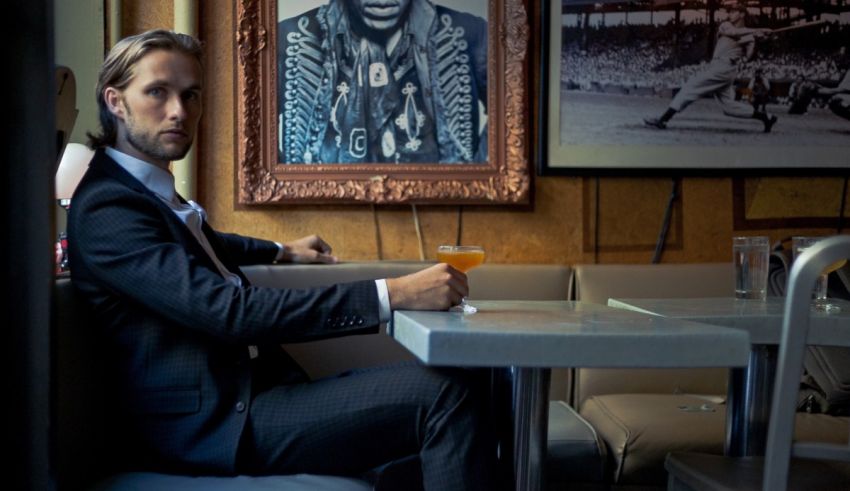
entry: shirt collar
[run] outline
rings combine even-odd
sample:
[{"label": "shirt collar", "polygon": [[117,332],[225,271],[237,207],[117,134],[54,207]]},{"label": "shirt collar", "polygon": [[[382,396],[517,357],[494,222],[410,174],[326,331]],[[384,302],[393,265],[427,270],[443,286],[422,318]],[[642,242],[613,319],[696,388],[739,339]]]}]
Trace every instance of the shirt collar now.
[{"label": "shirt collar", "polygon": [[168,171],[142,160],[119,151],[112,147],[108,147],[104,150],[108,156],[140,182],[149,190],[163,199],[168,202],[174,202],[176,197],[175,182],[174,176]]},{"label": "shirt collar", "polygon": [[429,36],[431,36],[431,29],[436,17],[436,8],[430,1],[426,0],[417,1],[413,0],[410,10],[408,18],[410,29],[409,29],[416,44],[421,47],[426,47],[428,44]]}]

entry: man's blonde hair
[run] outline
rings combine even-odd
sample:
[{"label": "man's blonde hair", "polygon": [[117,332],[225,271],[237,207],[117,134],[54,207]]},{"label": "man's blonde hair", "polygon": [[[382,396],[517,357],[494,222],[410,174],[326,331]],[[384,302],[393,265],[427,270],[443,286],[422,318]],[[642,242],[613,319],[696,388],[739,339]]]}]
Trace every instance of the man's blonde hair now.
[{"label": "man's blonde hair", "polygon": [[108,54],[99,72],[96,88],[96,99],[98,107],[101,130],[99,134],[87,133],[89,147],[96,148],[115,145],[117,134],[116,117],[109,111],[104,96],[104,90],[108,87],[112,87],[122,90],[128,86],[135,74],[134,67],[144,56],[155,50],[163,50],[180,52],[195,58],[203,67],[202,56],[202,47],[199,41],[191,36],[166,30],[158,29],[125,38],[116,43]]}]

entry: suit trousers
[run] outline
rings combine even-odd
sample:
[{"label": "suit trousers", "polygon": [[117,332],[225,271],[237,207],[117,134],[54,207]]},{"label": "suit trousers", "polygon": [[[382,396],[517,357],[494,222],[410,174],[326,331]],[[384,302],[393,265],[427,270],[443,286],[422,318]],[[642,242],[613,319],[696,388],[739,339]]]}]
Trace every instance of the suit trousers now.
[{"label": "suit trousers", "polygon": [[310,382],[270,387],[256,394],[250,406],[248,424],[244,432],[237,460],[240,472],[255,474],[281,474],[304,473],[339,475],[359,475],[383,464],[416,455],[420,457],[423,486],[426,491],[440,491],[494,489],[492,482],[496,473],[496,445],[488,419],[486,371],[427,367],[413,363],[393,366],[362,369]]}]

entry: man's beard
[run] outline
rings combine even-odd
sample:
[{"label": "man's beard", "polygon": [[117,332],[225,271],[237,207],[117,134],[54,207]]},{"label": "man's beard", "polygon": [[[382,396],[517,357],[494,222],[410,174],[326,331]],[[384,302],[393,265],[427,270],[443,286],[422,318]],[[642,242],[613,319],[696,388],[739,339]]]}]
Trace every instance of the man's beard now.
[{"label": "man's beard", "polygon": [[187,141],[185,146],[176,148],[169,150],[161,146],[157,140],[158,134],[144,131],[135,131],[134,117],[128,107],[125,103],[125,109],[127,114],[125,126],[127,142],[139,152],[156,160],[168,162],[182,159],[188,152],[192,144],[192,140]]}]

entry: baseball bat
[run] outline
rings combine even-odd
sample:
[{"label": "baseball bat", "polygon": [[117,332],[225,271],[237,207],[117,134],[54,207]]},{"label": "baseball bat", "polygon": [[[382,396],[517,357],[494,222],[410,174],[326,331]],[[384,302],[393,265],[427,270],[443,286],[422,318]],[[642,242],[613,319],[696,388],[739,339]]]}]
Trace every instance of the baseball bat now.
[{"label": "baseball bat", "polygon": [[821,25],[826,24],[826,20],[820,20],[816,21],[806,22],[803,23],[789,26],[772,30],[770,34],[775,34],[800,29],[813,27]]}]

